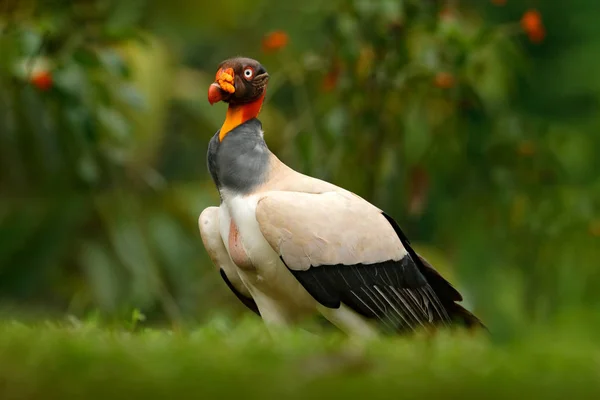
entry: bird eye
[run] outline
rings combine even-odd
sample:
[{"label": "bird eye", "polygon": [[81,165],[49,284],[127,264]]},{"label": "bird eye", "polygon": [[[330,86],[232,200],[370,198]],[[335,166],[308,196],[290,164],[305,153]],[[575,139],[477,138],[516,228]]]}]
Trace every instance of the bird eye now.
[{"label": "bird eye", "polygon": [[244,77],[249,80],[250,79],[253,77],[254,73],[253,69],[251,67],[247,67],[244,71]]}]

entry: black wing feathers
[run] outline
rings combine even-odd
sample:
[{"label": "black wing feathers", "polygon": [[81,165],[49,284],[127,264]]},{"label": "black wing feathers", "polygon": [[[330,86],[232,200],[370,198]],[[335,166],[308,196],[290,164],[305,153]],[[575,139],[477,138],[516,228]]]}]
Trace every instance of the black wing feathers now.
[{"label": "black wing feathers", "polygon": [[361,264],[349,265],[344,264],[312,266],[307,270],[295,270],[288,267],[290,271],[308,292],[321,304],[330,308],[338,308],[343,303],[358,313],[370,319],[377,319],[385,326],[394,331],[414,330],[432,324],[449,324],[454,314],[460,314],[466,325],[470,322],[479,322],[476,318],[466,310],[454,302],[462,300],[461,294],[428,263],[411,248],[410,243],[395,221],[387,215],[383,213],[398,235],[408,254],[399,261],[388,260],[378,263],[366,265]]},{"label": "black wing feathers", "polygon": [[245,306],[255,313],[260,316],[259,310],[255,302],[252,298],[247,297],[240,293],[232,284],[229,280],[224,270],[220,268],[220,274],[222,278],[225,282],[228,287]]},{"label": "black wing feathers", "polygon": [[403,245],[414,260],[418,263],[418,267],[425,277],[433,290],[437,295],[452,320],[468,328],[473,328],[480,327],[487,330],[487,327],[473,314],[457,303],[463,300],[462,295],[445,279],[422,257],[413,250],[408,239],[395,220],[385,213],[382,213],[392,226],[399,237]]},{"label": "black wing feathers", "polygon": [[[349,305],[357,302],[350,291],[369,286],[378,285],[382,287],[393,286],[401,288],[416,288],[426,285],[425,279],[419,271],[411,265],[411,261],[406,257],[397,262],[389,261],[366,266],[361,264],[353,265],[345,265],[341,264],[312,267],[305,271],[289,269],[292,273],[319,303],[330,308],[338,308],[341,302]],[[364,310],[365,305],[356,304],[356,308],[362,310],[361,315],[369,314],[368,310]]]},{"label": "black wing feathers", "polygon": [[366,318],[378,320],[391,331],[401,331],[412,330],[434,322],[445,322],[449,319],[443,307],[410,257],[406,256],[400,261],[389,261],[366,265],[332,265],[311,267],[307,270],[301,271],[288,268],[305,289],[321,304],[330,308],[338,308],[343,303]]},{"label": "black wing feathers", "polygon": [[424,258],[417,254],[411,246],[409,240],[394,219],[382,211],[383,215],[394,229],[408,253],[415,262],[420,270],[439,297],[455,301],[461,301],[462,297],[458,291],[433,268]]}]

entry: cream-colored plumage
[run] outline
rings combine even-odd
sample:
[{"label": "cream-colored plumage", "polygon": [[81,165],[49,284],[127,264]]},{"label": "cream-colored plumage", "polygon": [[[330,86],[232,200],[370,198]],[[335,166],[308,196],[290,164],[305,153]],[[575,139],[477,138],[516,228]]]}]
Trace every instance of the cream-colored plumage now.
[{"label": "cream-colored plumage", "polygon": [[340,264],[348,265],[359,264],[372,264],[388,260],[398,261],[406,255],[406,251],[391,226],[379,211],[359,199],[338,192],[332,191],[317,194],[298,192],[273,191],[265,193],[258,202],[256,216],[262,233],[274,250],[283,257],[287,265],[294,270],[306,270],[311,267]]},{"label": "cream-colored plumage", "polygon": [[297,172],[287,166],[271,153],[270,158],[270,170],[268,181],[256,189],[256,193],[259,197],[256,209],[256,216],[261,232],[275,251],[281,256],[285,253],[285,259],[289,267],[295,269],[306,269],[310,266],[360,263],[369,264],[389,259],[400,260],[407,252],[379,209],[355,194],[330,183]]},{"label": "cream-colored plumage", "polygon": [[247,288],[243,283],[237,271],[238,267],[232,261],[226,248],[220,233],[219,214],[220,208],[212,206],[205,209],[200,215],[198,221],[199,228],[202,240],[205,247],[212,262],[218,269],[222,269],[227,276],[232,285],[244,296],[252,298]]}]

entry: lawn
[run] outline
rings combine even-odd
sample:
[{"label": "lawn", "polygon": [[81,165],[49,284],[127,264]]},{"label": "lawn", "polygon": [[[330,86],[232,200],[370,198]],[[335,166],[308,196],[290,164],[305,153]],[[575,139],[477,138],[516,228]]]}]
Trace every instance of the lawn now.
[{"label": "lawn", "polygon": [[301,331],[284,332],[275,340],[269,339],[260,323],[253,318],[237,324],[216,320],[204,326],[177,332],[157,329],[115,330],[84,324],[24,324],[6,321],[0,324],[0,399],[192,399],[231,398],[258,399],[353,398],[376,399],[471,398],[475,399],[510,398],[600,398],[600,348],[591,335],[562,333],[554,330],[543,333],[531,331],[519,339],[499,344],[486,337],[443,333],[434,338],[390,338],[359,344],[334,334],[314,336]]}]

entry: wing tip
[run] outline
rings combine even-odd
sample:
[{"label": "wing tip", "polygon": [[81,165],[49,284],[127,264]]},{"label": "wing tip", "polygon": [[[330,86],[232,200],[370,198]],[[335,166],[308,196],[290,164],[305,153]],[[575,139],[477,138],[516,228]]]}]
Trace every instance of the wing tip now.
[{"label": "wing tip", "polygon": [[481,329],[489,333],[489,330],[485,324],[476,316],[470,311],[461,305],[454,302],[449,311],[450,316],[454,323],[464,327],[469,330],[476,330]]},{"label": "wing tip", "polygon": [[245,296],[236,289],[231,282],[222,268],[220,268],[219,271],[222,278],[228,287],[244,305],[248,308],[253,312],[259,316],[261,316],[260,311],[255,301],[251,298]]}]

